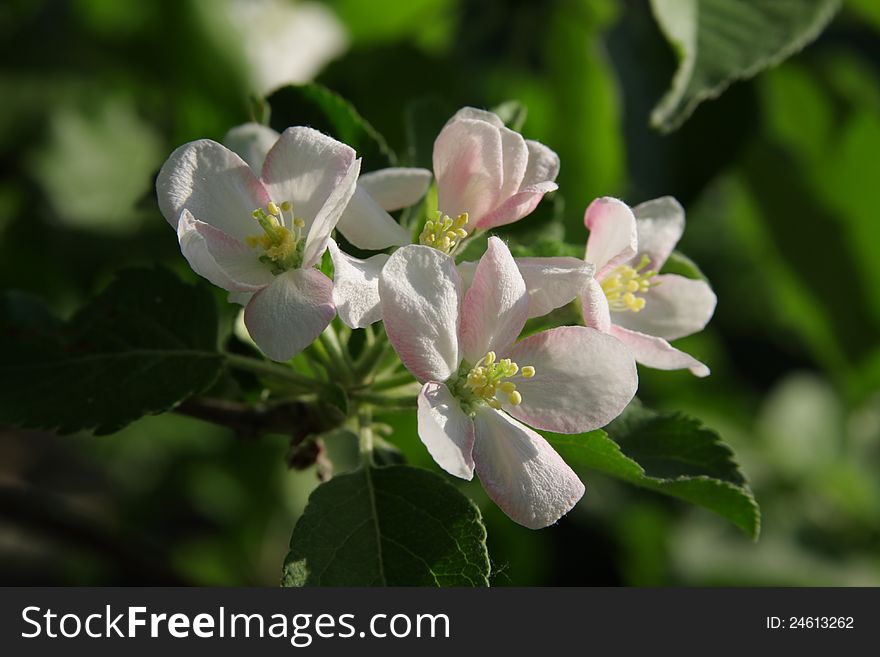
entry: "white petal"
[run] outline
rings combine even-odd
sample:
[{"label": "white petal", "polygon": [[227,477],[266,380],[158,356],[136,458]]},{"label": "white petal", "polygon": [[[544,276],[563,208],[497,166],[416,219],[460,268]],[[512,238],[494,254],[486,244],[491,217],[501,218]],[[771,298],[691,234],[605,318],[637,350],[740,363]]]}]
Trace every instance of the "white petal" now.
[{"label": "white petal", "polygon": [[473,455],[478,476],[489,497],[514,521],[528,528],[537,529],[551,525],[571,510],[584,494],[584,486],[577,476],[543,437],[505,414],[487,407],[481,407],[474,416],[475,438]]},{"label": "white petal", "polygon": [[248,164],[255,176],[260,176],[267,153],[280,137],[278,132],[267,126],[251,122],[230,129],[223,138],[223,144],[228,148],[236,153]]},{"label": "white petal", "polygon": [[457,120],[448,123],[435,140],[433,152],[433,167],[437,181],[439,210],[453,218],[464,212],[469,214],[469,226],[475,225],[485,215],[498,205],[498,198],[503,182],[502,138],[500,129],[484,121],[466,120]]},{"label": "white petal", "polygon": [[389,256],[385,254],[378,254],[365,260],[355,258],[340,250],[335,241],[331,239],[328,245],[334,265],[334,282],[333,297],[340,319],[350,328],[363,328],[381,319],[381,309],[379,301],[379,275]]},{"label": "white petal", "polygon": [[502,144],[502,154],[503,180],[498,199],[498,204],[502,203],[520,190],[529,160],[529,151],[525,141],[519,133],[505,127],[500,129]]},{"label": "white petal", "polygon": [[473,456],[474,436],[473,422],[462,410],[458,401],[445,385],[434,382],[428,382],[422,387],[418,399],[418,435],[437,464],[448,473],[466,480],[472,480],[474,466]]},{"label": "white petal", "polygon": [[620,200],[609,197],[595,199],[586,210],[584,222],[590,233],[587,243],[585,260],[596,266],[596,277],[601,281],[608,272],[636,256],[638,245],[635,217],[629,207]]},{"label": "white petal", "polygon": [[314,341],[336,314],[332,299],[332,282],[318,270],[310,269],[293,269],[276,276],[271,285],[254,295],[245,310],[245,323],[252,338],[266,356],[273,360],[282,361],[290,359]]},{"label": "white petal", "polygon": [[529,156],[527,168],[522,181],[522,187],[527,187],[541,183],[555,181],[558,175],[560,164],[559,156],[552,150],[539,142],[531,140],[526,140]]},{"label": "white petal", "polygon": [[702,280],[695,280],[672,274],[659,275],[653,279],[657,285],[651,288],[644,296],[646,303],[644,308],[638,312],[612,312],[613,323],[638,332],[671,340],[693,334],[703,329],[713,315],[717,300],[716,296],[707,283]]},{"label": "white petal", "polygon": [[381,309],[387,336],[406,367],[421,381],[446,381],[457,369],[460,361],[458,339],[461,288],[460,279],[452,258],[430,247],[418,245],[410,245],[401,248],[391,256],[382,271],[379,284]]},{"label": "white petal", "polygon": [[362,174],[357,184],[371,196],[381,208],[387,211],[393,211],[414,205],[425,195],[431,183],[433,176],[432,172],[426,169],[418,168],[388,168]]},{"label": "white petal", "polygon": [[[507,198],[490,212],[482,216],[476,223],[476,227],[481,230],[488,230],[495,227],[512,223],[528,215],[534,210],[545,194],[556,190],[558,186],[553,182],[544,182],[526,187]],[[473,225],[469,221],[469,226]]]},{"label": "white petal", "polygon": [[317,215],[325,205],[332,192],[342,183],[355,160],[355,151],[348,146],[316,130],[304,127],[292,127],[285,130],[266,156],[262,172],[262,179],[274,201],[279,204],[285,201],[292,203],[295,216],[305,220],[309,228]]},{"label": "white petal", "polygon": [[393,246],[400,246],[411,243],[411,235],[407,230],[397,223],[395,219],[379,206],[376,202],[364,189],[362,185],[363,176],[361,176],[354,194],[340,217],[336,227],[354,246],[366,250],[381,250]]},{"label": "white petal", "polygon": [[255,253],[240,241],[233,238],[217,228],[196,220],[188,210],[183,210],[178,228],[178,237],[182,253],[194,271],[218,286],[229,291],[252,293],[271,283],[273,276],[267,267],[259,261]]},{"label": "white petal", "polygon": [[529,297],[529,318],[545,315],[555,309],[565,305],[581,294],[592,278],[594,267],[580,259],[569,257],[530,257],[516,259],[516,264],[525,282]]},{"label": "white petal", "polygon": [[688,354],[677,349],[661,338],[647,335],[617,326],[613,326],[610,332],[628,347],[638,363],[648,367],[663,370],[689,369],[693,374],[699,377],[709,376],[710,371],[707,366]]},{"label": "white petal", "polygon": [[637,373],[633,357],[625,345],[612,336],[590,328],[569,326],[547,330],[524,339],[504,354],[521,366],[532,365],[537,373],[531,378],[516,377],[512,379],[523,399],[519,406],[504,405],[504,409],[518,419],[534,427],[561,433],[579,433],[592,430],[605,425],[618,416],[634,396],[637,386]]},{"label": "white petal", "polygon": [[685,226],[685,215],[684,210],[678,201],[669,195],[642,203],[633,208],[633,213],[636,219],[638,236],[639,254],[648,254],[651,258],[650,268],[659,271],[668,258],[683,234]]},{"label": "white petal", "polygon": [[461,310],[460,344],[463,358],[473,365],[491,350],[504,351],[517,339],[527,319],[529,306],[525,283],[509,250],[498,237],[489,237],[487,249],[477,266],[473,281],[462,303]]},{"label": "white petal", "polygon": [[462,290],[466,295],[472,283],[478,265],[478,261],[462,261],[456,265],[458,271],[461,278]]},{"label": "white petal", "polygon": [[504,127],[504,123],[498,115],[489,111],[472,107],[466,106],[457,111],[447,122],[446,126],[456,121],[465,120],[472,120],[485,122],[495,127],[500,128]]},{"label": "white petal", "polygon": [[183,209],[189,210],[196,219],[220,229],[232,237],[239,240],[260,230],[250,214],[255,208],[265,206],[270,200],[266,189],[240,157],[225,147],[210,140],[201,140],[185,144],[174,151],[160,170],[156,184],[160,209],[168,222],[176,229]]},{"label": "white petal", "polygon": [[593,277],[583,289],[581,297],[581,307],[585,326],[599,330],[606,333],[610,331],[612,325],[611,322],[610,310],[606,296],[599,282]]},{"label": "white petal", "polygon": [[303,267],[313,267],[320,259],[326,249],[330,236],[345,208],[348,204],[355,191],[361,160],[357,159],[350,166],[348,171],[332,191],[312,223],[307,236],[303,256]]}]

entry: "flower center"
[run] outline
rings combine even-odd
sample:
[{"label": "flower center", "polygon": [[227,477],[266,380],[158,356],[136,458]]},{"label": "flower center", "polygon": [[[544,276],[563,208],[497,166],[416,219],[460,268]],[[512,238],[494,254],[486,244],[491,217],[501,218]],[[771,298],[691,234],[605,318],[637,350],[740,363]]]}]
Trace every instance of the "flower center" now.
[{"label": "flower center", "polygon": [[531,366],[520,367],[509,359],[496,360],[495,351],[489,351],[476,365],[465,372],[466,364],[458,378],[451,386],[453,392],[460,400],[466,412],[471,412],[476,404],[486,404],[496,409],[501,409],[501,403],[497,397],[499,391],[505,396],[510,404],[516,406],[522,402],[522,397],[513,381],[506,380],[518,375],[524,378],[532,378],[535,374],[535,368]]},{"label": "flower center", "polygon": [[650,281],[657,275],[657,271],[652,270],[642,271],[650,262],[649,256],[643,255],[639,265],[634,268],[628,265],[621,265],[616,268],[601,282],[601,286],[606,296],[611,310],[620,312],[627,311],[638,312],[646,306],[646,299],[636,294],[645,294],[650,288],[660,283]]},{"label": "flower center", "polygon": [[468,213],[462,213],[454,220],[438,210],[434,219],[428,219],[419,237],[420,244],[429,246],[448,254],[452,253],[460,243],[461,240],[467,237],[468,233],[465,227],[468,222]]},{"label": "flower center", "polygon": [[[293,216],[291,203],[286,201],[278,205],[271,201],[265,208],[256,208],[251,214],[263,230],[263,234],[248,236],[245,241],[250,248],[260,248],[265,252],[258,259],[269,266],[273,274],[277,275],[301,265],[304,246],[303,231],[305,220]],[[285,213],[290,213],[290,222],[292,229],[285,226]]]}]

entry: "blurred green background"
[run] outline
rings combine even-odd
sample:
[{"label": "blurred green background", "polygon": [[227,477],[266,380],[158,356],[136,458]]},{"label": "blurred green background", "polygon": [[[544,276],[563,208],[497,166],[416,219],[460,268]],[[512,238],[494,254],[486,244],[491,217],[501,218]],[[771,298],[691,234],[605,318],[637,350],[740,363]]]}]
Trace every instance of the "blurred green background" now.
[{"label": "blurred green background", "polygon": [[[442,121],[463,105],[488,107],[516,98],[529,108],[523,133],[560,153],[565,235],[570,243],[583,243],[582,212],[595,196],[616,195],[633,204],[664,194],[675,195],[687,209],[688,228],[680,248],[700,265],[719,295],[718,311],[708,330],[681,343],[714,370],[710,379],[641,369],[640,398],[658,408],[690,412],[717,430],[734,449],[763,510],[763,533],[756,544],[710,513],[585,472],[587,494],[573,512],[552,528],[533,533],[510,522],[473,484],[465,487],[486,515],[495,585],[880,585],[880,165],[880,13],[874,0],[848,1],[826,32],[804,52],[702,106],[679,131],[665,137],[649,128],[648,115],[670,81],[676,63],[645,2],[620,0],[446,0],[294,2],[233,0],[6,0],[0,13],[0,288],[19,288],[47,299],[61,312],[70,312],[122,266],[160,262],[191,278],[172,232],[158,212],[152,187],[157,169],[175,146],[198,137],[221,138],[227,129],[252,118],[250,98],[281,82],[315,79],[346,97],[406,161],[409,154],[407,117],[428,115]],[[288,471],[284,435],[245,442],[221,428],[172,414],[144,419],[111,437],[65,436],[0,429],[0,581],[4,584],[277,584],[290,533],[317,479],[313,471]],[[399,417],[392,439],[414,463],[434,468],[415,436],[414,418]],[[344,435],[328,444],[337,472],[352,467],[354,443]]]}]

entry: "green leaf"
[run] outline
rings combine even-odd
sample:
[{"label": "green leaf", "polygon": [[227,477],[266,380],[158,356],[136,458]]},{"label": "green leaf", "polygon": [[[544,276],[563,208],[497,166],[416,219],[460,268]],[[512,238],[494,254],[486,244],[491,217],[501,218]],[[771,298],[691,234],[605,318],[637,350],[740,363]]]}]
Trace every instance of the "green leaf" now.
[{"label": "green leaf", "polygon": [[307,125],[326,133],[354,148],[364,161],[363,170],[369,171],[395,165],[397,157],[380,133],[356,111],[353,105],[334,92],[319,84],[311,83],[303,85],[293,85],[281,88],[266,98],[272,110],[271,117],[272,126],[279,130],[294,125]]},{"label": "green leaf", "polygon": [[144,415],[164,412],[186,398],[205,390],[215,381],[223,365],[223,357],[217,350],[217,315],[213,296],[205,286],[187,286],[165,269],[122,271],[106,290],[64,324],[36,301],[13,292],[0,295],[0,422],[27,427],[53,429],[63,433],[92,428],[96,434],[109,434]]},{"label": "green leaf", "polygon": [[652,10],[664,34],[675,50],[679,61],[670,89],[653,110],[651,124],[667,133],[679,127],[702,101],[718,97],[732,82],[752,77],[767,67],[777,64],[798,51],[817,37],[838,10],[841,0],[651,0]]},{"label": "green leaf", "polygon": [[721,440],[717,433],[705,427],[697,420],[681,414],[657,414],[634,403],[623,416],[603,430],[577,435],[543,434],[570,465],[598,470],[627,482],[690,502],[713,511],[731,522],[752,538],[757,538],[760,531],[760,510],[733,457],[733,453]]},{"label": "green leaf", "polygon": [[284,586],[364,586],[368,585],[465,586],[487,586],[490,567],[485,541],[486,535],[480,512],[475,505],[441,477],[426,470],[400,465],[364,469],[334,478],[316,489],[293,532],[290,551],[285,561],[282,582]]},{"label": "green leaf", "polygon": [[661,272],[663,274],[677,274],[689,279],[708,280],[695,262],[685,255],[678,251],[673,251],[663,266]]},{"label": "green leaf", "polygon": [[499,116],[505,125],[513,131],[521,132],[528,114],[526,105],[517,100],[510,100],[499,104],[491,109],[492,112]]}]

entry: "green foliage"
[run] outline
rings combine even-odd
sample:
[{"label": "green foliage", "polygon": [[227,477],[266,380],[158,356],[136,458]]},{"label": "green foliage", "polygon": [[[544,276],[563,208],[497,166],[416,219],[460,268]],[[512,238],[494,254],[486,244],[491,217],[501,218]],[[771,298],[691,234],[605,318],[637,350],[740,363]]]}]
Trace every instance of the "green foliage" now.
[{"label": "green foliage", "polygon": [[675,49],[679,64],[670,88],[652,112],[651,123],[666,133],[678,128],[702,101],[717,97],[735,80],[746,79],[792,55],[814,40],[835,14],[841,0],[652,0],[651,5],[655,16],[668,40]]},{"label": "green foliage", "polygon": [[268,97],[268,103],[271,108],[271,123],[278,131],[294,125],[307,125],[322,131],[354,148],[363,160],[362,171],[368,171],[396,164],[397,158],[384,139],[355,109],[350,103],[334,92],[319,84],[309,84],[283,87]]},{"label": "green foliage", "polygon": [[182,284],[174,275],[164,269],[134,269],[121,272],[109,287],[65,324],[34,300],[12,292],[0,297],[0,393],[0,421],[27,427],[53,429],[62,434],[90,428],[97,434],[110,434],[143,415],[165,412],[187,397],[207,389],[217,377],[224,363],[217,349],[217,317],[214,300],[206,285],[192,286]]},{"label": "green foliage", "polygon": [[498,115],[507,127],[519,133],[522,129],[528,114],[527,108],[522,102],[515,100],[508,100],[492,108],[491,111]]},{"label": "green foliage", "polygon": [[681,499],[713,511],[731,522],[752,538],[757,538],[760,531],[760,512],[757,504],[734,460],[732,451],[721,440],[718,434],[702,425],[699,421],[681,414],[658,414],[634,403],[623,416],[603,430],[577,435],[544,434],[557,451],[574,467],[595,469],[627,482]]},{"label": "green foliage", "polygon": [[461,586],[486,586],[491,568],[485,544],[486,533],[477,507],[441,477],[425,470],[404,466],[368,467],[335,478],[315,490],[291,537],[291,550],[285,561],[282,583],[286,586],[382,585]]}]

